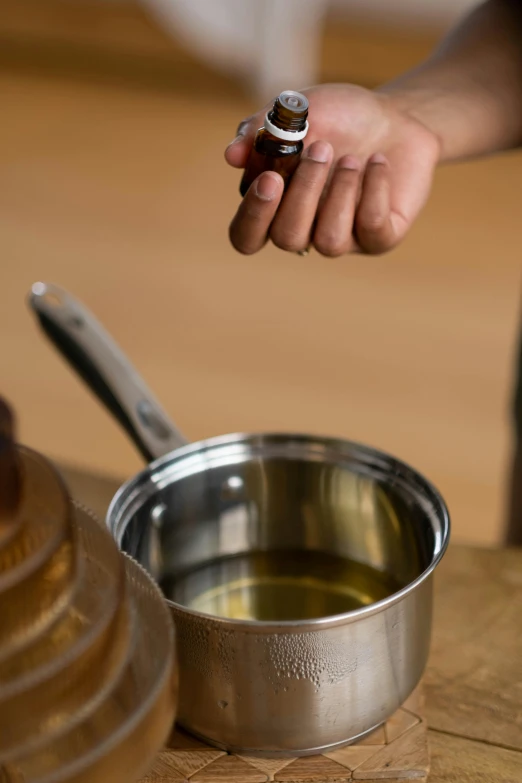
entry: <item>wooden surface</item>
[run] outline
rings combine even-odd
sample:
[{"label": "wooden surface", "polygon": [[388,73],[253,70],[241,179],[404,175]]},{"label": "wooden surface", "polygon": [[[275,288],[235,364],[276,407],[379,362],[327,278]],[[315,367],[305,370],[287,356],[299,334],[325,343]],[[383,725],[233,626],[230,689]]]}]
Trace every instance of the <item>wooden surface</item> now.
[{"label": "wooden surface", "polygon": [[[436,573],[434,625],[431,654],[424,685],[426,700],[424,715],[427,721],[431,762],[430,783],[520,783],[522,779],[522,550],[494,551],[451,545]],[[70,473],[66,468],[64,472],[78,500],[102,511],[112,490],[116,490],[119,482],[79,472]],[[227,780],[226,774],[216,780]],[[314,783],[327,783],[324,778]]]},{"label": "wooden surface", "polygon": [[212,783],[228,780],[234,783],[265,783],[272,780],[281,783],[325,783],[331,781],[342,783],[359,780],[369,782],[396,780],[426,782],[429,767],[427,725],[424,719],[424,700],[420,687],[386,724],[357,744],[321,755],[302,758],[273,759],[227,754],[203,744],[176,728],[166,748],[160,753],[153,767],[141,783],[182,783],[188,779],[192,783]]},{"label": "wooden surface", "polygon": [[[24,304],[32,282],[42,278],[65,286],[92,308],[128,353],[167,410],[191,439],[238,430],[292,430],[348,437],[384,449],[413,464],[436,484],[450,505],[455,541],[493,544],[501,540],[509,446],[508,406],[519,317],[521,156],[510,156],[441,170],[436,177],[432,199],[405,244],[388,257],[332,260],[292,257],[269,246],[255,258],[241,258],[229,246],[226,227],[238,203],[239,174],[223,164],[223,148],[253,105],[226,81],[190,65],[185,56],[172,56],[168,80],[138,79],[141,66],[130,68],[135,77],[123,79],[123,67],[109,68],[110,52],[121,53],[126,30],[136,56],[169,49],[164,34],[156,46],[152,24],[125,15],[119,4],[107,3],[107,22],[89,19],[85,3],[68,3],[68,18],[44,18],[45,0],[31,0],[37,11],[3,0],[11,11],[3,14],[5,46],[0,47],[3,143],[0,148],[0,254],[2,259],[0,323],[0,390],[17,407],[23,440],[51,456],[91,470],[128,477],[141,463],[125,436],[42,339]],[[389,55],[386,32],[376,33],[379,46],[359,40],[356,57],[351,56],[350,34],[337,27],[326,57],[326,77],[350,78],[355,60],[357,79],[383,77],[419,58],[427,47],[400,41],[401,60]],[[67,48],[36,46],[37,32],[65,41],[72,29],[82,38],[68,53],[79,66],[68,69]],[[23,47],[23,21],[34,31]],[[120,21],[110,28],[109,17]]]}]

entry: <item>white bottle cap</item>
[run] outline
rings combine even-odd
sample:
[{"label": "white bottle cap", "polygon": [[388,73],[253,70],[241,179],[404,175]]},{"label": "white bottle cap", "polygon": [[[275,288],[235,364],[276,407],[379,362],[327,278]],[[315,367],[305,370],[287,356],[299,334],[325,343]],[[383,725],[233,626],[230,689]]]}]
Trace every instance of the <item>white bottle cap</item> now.
[{"label": "white bottle cap", "polygon": [[294,142],[299,141],[305,138],[307,134],[309,126],[309,124],[307,120],[305,126],[301,131],[287,131],[278,127],[271,122],[269,118],[269,113],[267,113],[264,122],[264,127],[270,134],[279,139],[286,141],[292,141]]},{"label": "white bottle cap", "polygon": [[308,131],[308,122],[299,130],[285,130],[272,123],[269,116],[275,109],[275,105],[278,104],[287,110],[296,113],[297,124],[300,125],[299,116],[306,117],[309,106],[309,102],[306,96],[293,90],[284,90],[278,97],[274,105],[274,109],[267,113],[264,123],[265,129],[272,135],[279,139],[286,141],[296,142],[304,139]]}]

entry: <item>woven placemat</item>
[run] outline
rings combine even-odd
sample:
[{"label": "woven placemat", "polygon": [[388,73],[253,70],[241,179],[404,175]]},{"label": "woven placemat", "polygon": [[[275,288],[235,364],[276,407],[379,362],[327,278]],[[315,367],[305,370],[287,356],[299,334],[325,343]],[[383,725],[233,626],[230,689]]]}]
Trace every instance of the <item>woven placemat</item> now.
[{"label": "woven placemat", "polygon": [[426,783],[429,768],[427,726],[424,719],[422,687],[419,687],[403,706],[380,728],[359,743],[326,754],[295,759],[270,759],[228,754],[206,745],[176,728],[173,733],[165,750],[160,753],[150,773],[143,779],[142,783],[229,783],[264,783],[269,780],[284,783],[345,783],[349,781],[395,781],[414,780],[418,783]]}]

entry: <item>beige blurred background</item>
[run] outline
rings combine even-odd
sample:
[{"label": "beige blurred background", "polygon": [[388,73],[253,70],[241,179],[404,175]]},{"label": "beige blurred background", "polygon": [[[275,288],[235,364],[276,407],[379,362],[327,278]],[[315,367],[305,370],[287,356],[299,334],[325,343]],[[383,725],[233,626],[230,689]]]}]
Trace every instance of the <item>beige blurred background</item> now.
[{"label": "beige blurred background", "polygon": [[40,335],[24,303],[29,286],[39,278],[61,284],[89,305],[115,336],[184,432],[192,439],[238,430],[292,430],[344,436],[390,451],[425,473],[442,490],[452,512],[455,540],[497,545],[502,539],[506,476],[510,458],[509,408],[519,316],[522,160],[517,154],[440,170],[432,199],[406,243],[392,255],[376,259],[296,258],[270,247],[254,258],[239,257],[228,244],[227,225],[238,203],[238,173],[224,166],[223,151],[241,118],[281,87],[301,87],[311,79],[377,84],[420,60],[468,2],[360,0],[328,2],[269,0],[258,4],[195,0],[128,0],[0,0],[0,85],[2,100],[0,219],[0,353],[1,391],[17,409],[24,441],[66,464],[125,478],[142,464],[123,434]]}]

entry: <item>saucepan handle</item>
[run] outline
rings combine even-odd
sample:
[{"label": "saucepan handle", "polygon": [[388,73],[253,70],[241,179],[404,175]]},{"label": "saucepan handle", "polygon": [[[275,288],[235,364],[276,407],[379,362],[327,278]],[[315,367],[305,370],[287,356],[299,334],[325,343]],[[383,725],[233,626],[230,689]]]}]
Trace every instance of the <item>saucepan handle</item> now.
[{"label": "saucepan handle", "polygon": [[140,376],[118,346],[92,314],[66,291],[55,285],[40,282],[33,284],[29,298],[30,307],[38,319],[40,326],[51,342],[127,432],[145,459],[151,461],[187,443],[186,439],[169,419]]}]

